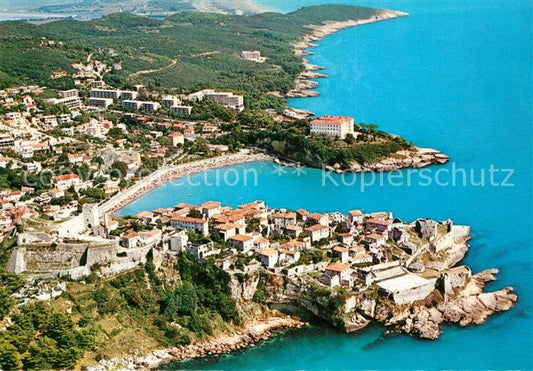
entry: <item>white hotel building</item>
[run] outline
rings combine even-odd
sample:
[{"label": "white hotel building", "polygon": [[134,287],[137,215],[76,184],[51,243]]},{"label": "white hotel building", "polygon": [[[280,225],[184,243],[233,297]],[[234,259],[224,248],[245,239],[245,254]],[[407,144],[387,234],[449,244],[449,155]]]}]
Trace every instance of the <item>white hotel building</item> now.
[{"label": "white hotel building", "polygon": [[188,100],[195,101],[193,100],[199,101],[204,99],[208,100],[215,101],[224,106],[232,108],[240,111],[244,110],[244,100],[243,96],[239,95],[235,95],[230,92],[217,92],[211,89],[205,89],[188,95],[187,98]]},{"label": "white hotel building", "polygon": [[120,98],[122,92],[119,90],[96,89],[91,89],[90,92],[90,98],[100,98],[111,99],[115,100]]},{"label": "white hotel building", "polygon": [[340,116],[324,116],[311,121],[310,132],[313,135],[325,135],[338,138],[343,139],[349,134],[355,136],[354,124],[354,119],[350,117]]}]

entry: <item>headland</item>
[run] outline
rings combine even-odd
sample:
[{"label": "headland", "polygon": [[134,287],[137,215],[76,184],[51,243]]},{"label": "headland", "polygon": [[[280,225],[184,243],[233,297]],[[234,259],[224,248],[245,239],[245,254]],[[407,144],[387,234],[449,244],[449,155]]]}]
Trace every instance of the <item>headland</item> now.
[{"label": "headland", "polygon": [[376,14],[370,18],[344,21],[326,21],[319,25],[307,25],[306,27],[310,29],[309,33],[305,35],[293,44],[295,50],[295,54],[303,59],[304,69],[296,78],[294,88],[285,95],[289,98],[300,97],[314,97],[320,94],[314,89],[319,85],[314,79],[327,78],[326,74],[317,71],[324,70],[322,66],[310,64],[308,60],[305,56],[310,53],[307,49],[318,45],[315,44],[325,37],[347,28],[388,20],[395,18],[407,16],[408,14],[404,12],[384,9],[376,10]]}]

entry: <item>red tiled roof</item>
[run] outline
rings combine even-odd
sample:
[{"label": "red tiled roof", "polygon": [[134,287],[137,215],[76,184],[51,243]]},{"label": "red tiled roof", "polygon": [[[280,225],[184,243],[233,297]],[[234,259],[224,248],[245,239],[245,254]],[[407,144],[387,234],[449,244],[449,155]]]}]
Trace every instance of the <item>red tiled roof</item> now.
[{"label": "red tiled roof", "polygon": [[75,179],[79,179],[79,176],[76,174],[64,174],[66,175],[61,175],[53,177],[53,180],[57,182],[57,181],[61,181]]},{"label": "red tiled roof", "polygon": [[237,234],[237,235],[232,236],[230,239],[231,240],[242,242],[245,242],[250,240],[253,239],[251,236],[249,236]]},{"label": "red tiled roof", "polygon": [[327,270],[339,272],[341,272],[349,268],[349,266],[348,264],[340,263],[336,262],[338,263],[332,263],[327,266],[326,269]]},{"label": "red tiled roof", "polygon": [[319,118],[312,121],[310,122],[313,124],[318,124],[337,125],[342,125],[344,124],[353,122],[353,118],[344,116],[323,116]]}]

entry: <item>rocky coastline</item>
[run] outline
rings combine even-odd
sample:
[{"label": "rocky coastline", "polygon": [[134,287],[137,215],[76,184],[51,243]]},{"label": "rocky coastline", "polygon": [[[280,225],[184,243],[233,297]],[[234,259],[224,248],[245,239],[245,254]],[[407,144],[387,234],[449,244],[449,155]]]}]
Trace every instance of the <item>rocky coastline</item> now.
[{"label": "rocky coastline", "polygon": [[[442,222],[435,236],[427,240],[406,232],[417,223],[397,221],[396,231],[405,230],[404,245],[413,247],[411,253],[399,256],[396,260],[360,268],[355,274],[358,278],[352,290],[340,289],[317,283],[315,272],[323,270],[321,263],[305,266],[296,273],[284,272],[280,269],[252,268],[243,276],[240,270],[228,270],[231,277],[229,286],[231,293],[245,319],[245,325],[196,341],[189,345],[156,350],[146,353],[108,360],[101,360],[93,369],[125,368],[130,369],[156,368],[163,364],[201,357],[224,354],[241,349],[252,347],[269,338],[274,332],[307,326],[300,318],[317,318],[347,333],[359,331],[371,323],[378,323],[388,328],[387,333],[396,332],[427,340],[436,340],[441,334],[441,327],[445,324],[466,326],[483,324],[491,315],[509,310],[518,299],[512,287],[507,287],[491,292],[485,292],[486,283],[496,280],[498,269],[488,269],[473,275],[469,267],[459,264],[469,251],[470,230],[468,226],[455,225],[452,221]],[[399,275],[411,280],[414,275],[432,282],[429,290],[424,289],[424,297],[405,301],[391,293],[380,292],[378,276],[388,280]],[[253,302],[258,289],[264,298],[259,302]],[[159,262],[160,273],[164,271],[164,267],[175,265],[173,260],[170,265]],[[374,218],[381,213],[369,215]]]},{"label": "rocky coastline", "polygon": [[250,321],[242,328],[230,333],[225,333],[207,338],[209,339],[196,342],[188,345],[156,350],[147,355],[126,357],[100,361],[97,366],[88,368],[92,370],[123,369],[154,369],[164,364],[202,357],[220,355],[229,353],[243,349],[253,347],[264,341],[268,340],[273,334],[290,329],[295,329],[307,326],[307,323],[303,322],[297,318],[280,313],[276,311],[272,311],[264,318]]},{"label": "rocky coastline", "polygon": [[387,172],[407,168],[420,168],[432,165],[443,164],[449,161],[449,156],[446,155],[436,150],[428,148],[421,148],[415,147],[414,149],[401,151],[397,152],[391,156],[374,163],[363,164],[355,163],[350,164],[350,171],[355,172]]},{"label": "rocky coastline", "polygon": [[328,76],[320,71],[325,67],[311,64],[305,56],[314,54],[306,49],[317,46],[316,43],[325,37],[346,28],[382,21],[399,17],[407,16],[408,14],[403,12],[383,9],[379,9],[377,14],[373,18],[356,20],[340,21],[327,21],[320,25],[309,25],[308,27],[311,31],[293,44],[296,55],[302,57],[303,61],[304,69],[295,79],[295,87],[285,95],[286,98],[307,97],[315,97],[321,94],[314,89],[319,85],[314,79],[325,78]]},{"label": "rocky coastline", "polygon": [[[441,334],[441,328],[443,324],[457,325],[462,327],[483,324],[491,315],[509,310],[519,298],[512,287],[507,287],[491,292],[483,292],[487,283],[496,280],[498,269],[488,269],[473,275],[470,268],[459,264],[469,250],[467,242],[470,238],[470,228],[466,226],[454,226],[454,229],[443,237],[419,249],[410,260],[402,263],[408,270],[436,280],[436,287],[425,299],[406,304],[399,304],[389,298],[367,290],[341,295],[343,303],[333,310],[330,302],[320,293],[321,289],[311,290],[312,282],[298,277],[288,277],[268,272],[262,282],[263,287],[268,286],[268,304],[275,306],[292,306],[306,311],[348,333],[360,330],[373,322],[386,326],[389,332],[397,332],[423,339],[436,340]],[[250,285],[245,291],[249,292],[251,287],[257,286],[257,279],[252,278],[242,286]],[[330,299],[338,300],[339,296],[332,292]]]},{"label": "rocky coastline", "polygon": [[[434,295],[419,303],[414,303],[413,307],[402,309],[396,308],[392,310],[383,305],[378,308],[375,319],[385,325],[393,328],[394,330],[424,339],[435,340],[441,335],[441,325],[445,323],[458,325],[462,327],[473,325],[481,325],[493,314],[509,310],[518,299],[512,287],[507,287],[494,292],[483,292],[486,283],[495,280],[498,269],[488,269],[472,276],[471,280],[458,292],[457,296],[450,300]],[[428,304],[429,300],[436,301],[437,305]]]}]

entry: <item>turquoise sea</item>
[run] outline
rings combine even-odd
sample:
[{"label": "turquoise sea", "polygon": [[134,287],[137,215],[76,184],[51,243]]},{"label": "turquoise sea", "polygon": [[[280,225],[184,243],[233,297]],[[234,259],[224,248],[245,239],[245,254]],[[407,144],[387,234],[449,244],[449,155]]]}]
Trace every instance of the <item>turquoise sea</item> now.
[{"label": "turquoise sea", "polygon": [[[419,217],[448,218],[472,226],[471,250],[464,261],[476,271],[493,267],[500,268],[500,276],[488,289],[514,286],[520,298],[513,310],[490,318],[485,325],[465,328],[446,327],[438,341],[423,341],[405,336],[383,337],[384,327],[374,326],[355,334],[347,335],[321,328],[292,332],[240,353],[221,357],[175,364],[174,368],[248,370],[343,369],[533,369],[533,290],[532,207],[533,39],[533,3],[529,1],[441,1],[379,2],[358,3],[410,12],[409,17],[348,29],[326,38],[320,43],[310,61],[326,67],[329,78],[320,80],[320,97],[291,100],[290,104],[320,114],[329,113],[351,115],[359,122],[376,123],[384,130],[401,135],[419,146],[436,148],[451,156],[453,163],[431,169],[432,178],[440,170],[438,178],[442,184],[453,179],[444,172],[456,172],[456,186],[428,185],[419,174],[413,175],[409,186],[403,170],[404,183],[401,187],[398,180],[366,187],[362,193],[360,175],[355,185],[334,185],[342,180],[340,176],[328,177],[323,187],[321,170],[306,169],[304,175],[291,169],[277,169],[272,163],[258,162],[195,175],[189,183],[164,185],[122,209],[123,214],[184,202],[194,203],[213,199],[232,205],[263,198],[271,207],[305,208],[315,211],[344,211],[359,207],[366,211],[391,210],[396,216],[407,220]],[[302,6],[320,4],[326,0],[297,0],[291,1],[261,0],[263,4],[282,11],[289,11]],[[497,169],[514,169],[508,186],[490,186],[489,171],[491,164]],[[474,172],[476,186],[469,181],[463,187],[460,168]],[[493,177],[501,185],[506,173],[502,170]],[[485,172],[485,185],[479,185],[483,168]],[[362,178],[370,183],[370,174]],[[224,175],[231,184],[224,185]]]}]

